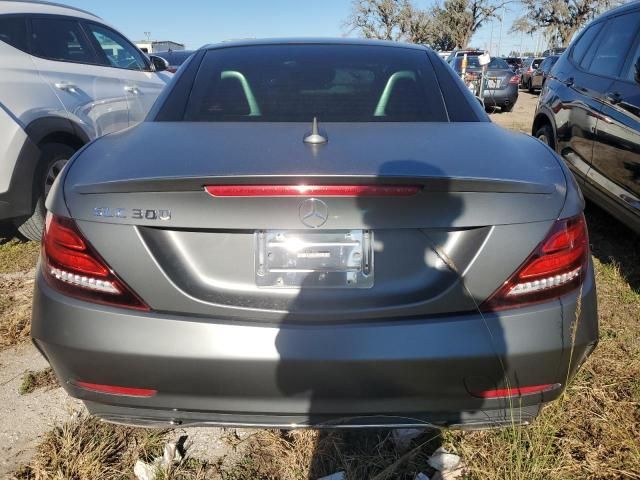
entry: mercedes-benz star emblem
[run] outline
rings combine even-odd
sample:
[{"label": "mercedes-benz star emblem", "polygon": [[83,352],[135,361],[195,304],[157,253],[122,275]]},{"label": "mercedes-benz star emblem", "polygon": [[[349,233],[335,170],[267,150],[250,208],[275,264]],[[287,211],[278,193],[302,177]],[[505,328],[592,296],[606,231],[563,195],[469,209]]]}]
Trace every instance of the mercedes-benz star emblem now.
[{"label": "mercedes-benz star emblem", "polygon": [[299,217],[303,224],[311,228],[317,228],[325,224],[328,218],[328,207],[323,201],[315,198],[311,198],[306,200],[305,200],[300,204],[299,211]]}]

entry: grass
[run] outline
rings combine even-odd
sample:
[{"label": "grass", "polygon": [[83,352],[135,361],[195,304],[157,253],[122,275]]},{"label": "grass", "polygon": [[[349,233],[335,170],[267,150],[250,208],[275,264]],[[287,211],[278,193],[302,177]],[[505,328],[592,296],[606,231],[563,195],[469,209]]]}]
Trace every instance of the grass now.
[{"label": "grass", "polygon": [[57,387],[58,383],[53,371],[50,367],[45,368],[45,369],[37,371],[27,371],[23,376],[21,384],[19,388],[19,392],[22,396],[33,392],[38,389],[47,388],[52,388]]},{"label": "grass", "polygon": [[9,347],[28,340],[30,333],[30,321],[33,285],[33,274],[16,272],[16,273],[5,276],[0,275],[0,348]]},{"label": "grass", "polygon": [[28,339],[30,332],[31,295],[33,287],[32,275],[28,273],[34,269],[40,249],[38,242],[26,242],[15,238],[16,232],[6,225],[0,225],[0,348],[11,346]]},{"label": "grass", "polygon": [[40,251],[40,245],[36,242],[27,242],[16,239],[6,240],[0,239],[0,274],[18,272],[33,269]]},{"label": "grass", "polygon": [[130,478],[136,459],[150,460],[154,457],[162,454],[165,432],[158,430],[144,430],[104,424],[93,418],[81,417],[49,432],[38,448],[38,453],[29,465],[21,467],[13,478],[22,480],[33,479],[43,480],[48,479],[86,479],[119,480],[125,478]]}]

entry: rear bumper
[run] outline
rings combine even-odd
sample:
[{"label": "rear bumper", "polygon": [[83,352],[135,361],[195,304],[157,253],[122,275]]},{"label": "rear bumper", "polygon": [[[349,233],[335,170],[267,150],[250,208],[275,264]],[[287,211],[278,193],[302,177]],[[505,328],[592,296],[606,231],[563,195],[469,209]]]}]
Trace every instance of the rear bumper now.
[{"label": "rear bumper", "polygon": [[496,106],[506,106],[513,105],[517,101],[518,95],[518,84],[513,84],[503,89],[491,90],[484,90],[484,99],[485,105]]},{"label": "rear bumper", "polygon": [[[283,427],[302,426],[329,426],[333,427],[423,425],[478,427],[533,420],[541,405],[559,396],[562,388],[512,399],[483,399],[471,393],[498,388],[519,385],[565,384],[596,344],[598,336],[595,291],[592,271],[582,289],[550,303],[494,314],[464,314],[443,318],[396,319],[386,322],[333,325],[270,325],[241,324],[212,319],[183,318],[156,313],[140,313],[94,305],[69,298],[52,290],[39,274],[35,290],[32,334],[35,343],[46,356],[68,394],[85,401],[91,412],[109,421],[142,425],[187,425],[202,424]],[[156,389],[157,395],[147,398],[112,395],[85,390],[74,385],[77,380],[100,384]],[[579,301],[583,303],[572,354],[571,327]]]}]

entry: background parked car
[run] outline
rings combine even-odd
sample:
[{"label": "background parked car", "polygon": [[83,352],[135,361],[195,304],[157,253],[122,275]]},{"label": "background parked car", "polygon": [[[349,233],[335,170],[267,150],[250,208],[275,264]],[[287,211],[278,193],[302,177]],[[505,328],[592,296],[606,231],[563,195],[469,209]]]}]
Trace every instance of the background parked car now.
[{"label": "background parked car", "polygon": [[174,74],[179,68],[195,51],[189,50],[175,51],[171,50],[171,51],[158,52],[154,53],[155,56],[164,59],[168,65],[166,70]]},{"label": "background parked car", "polygon": [[466,53],[467,57],[476,57],[485,54],[485,50],[477,49],[459,49],[451,52],[445,61],[451,65],[452,60],[458,57],[463,57]]},{"label": "background parked car", "polygon": [[542,89],[552,68],[556,63],[559,58],[559,55],[553,55],[546,58],[542,61],[538,67],[531,75],[531,79],[530,83],[529,92],[532,93],[538,89]]},{"label": "background parked car", "polygon": [[543,57],[528,57],[524,62],[523,66],[521,70],[520,85],[522,88],[531,89],[531,77],[533,73],[538,67],[544,59]]},{"label": "background parked car", "polygon": [[[484,100],[485,106],[499,106],[503,111],[508,112],[512,110],[518,98],[518,91],[519,75],[512,71],[512,70],[504,59],[495,56],[488,65],[485,78],[486,80],[484,94]],[[467,57],[467,74],[473,76],[480,76],[482,69],[479,63],[478,56]],[[452,67],[457,74],[461,76],[463,57],[458,57],[451,60]]]},{"label": "background parked car", "polygon": [[44,200],[55,178],[66,162],[80,147],[99,136],[120,130],[143,120],[171,75],[156,72],[149,59],[131,42],[96,16],[79,9],[38,2],[2,1],[0,5],[0,57],[2,61],[2,73],[0,77],[0,219],[14,219],[21,233],[31,239],[40,239],[44,217]]},{"label": "background parked car", "polygon": [[587,197],[606,209],[636,231],[640,231],[640,5],[636,2],[611,11],[592,22],[572,44],[569,51],[560,58],[554,68],[540,99],[532,130],[536,136],[557,150],[568,163]]}]

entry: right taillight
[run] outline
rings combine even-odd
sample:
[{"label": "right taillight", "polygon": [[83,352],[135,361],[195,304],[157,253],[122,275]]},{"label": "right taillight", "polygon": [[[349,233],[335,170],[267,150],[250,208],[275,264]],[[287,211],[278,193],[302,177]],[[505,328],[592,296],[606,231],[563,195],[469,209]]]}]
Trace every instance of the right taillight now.
[{"label": "right taillight", "polygon": [[48,214],[42,241],[42,268],[45,279],[55,289],[65,294],[87,301],[109,305],[148,311],[149,307],[117,276],[83,236],[71,219]]},{"label": "right taillight", "polygon": [[525,262],[480,308],[484,311],[491,311],[522,306],[556,298],[576,288],[582,283],[588,264],[589,249],[588,244],[588,234],[584,215],[580,215],[556,221],[546,238],[536,249]]}]

